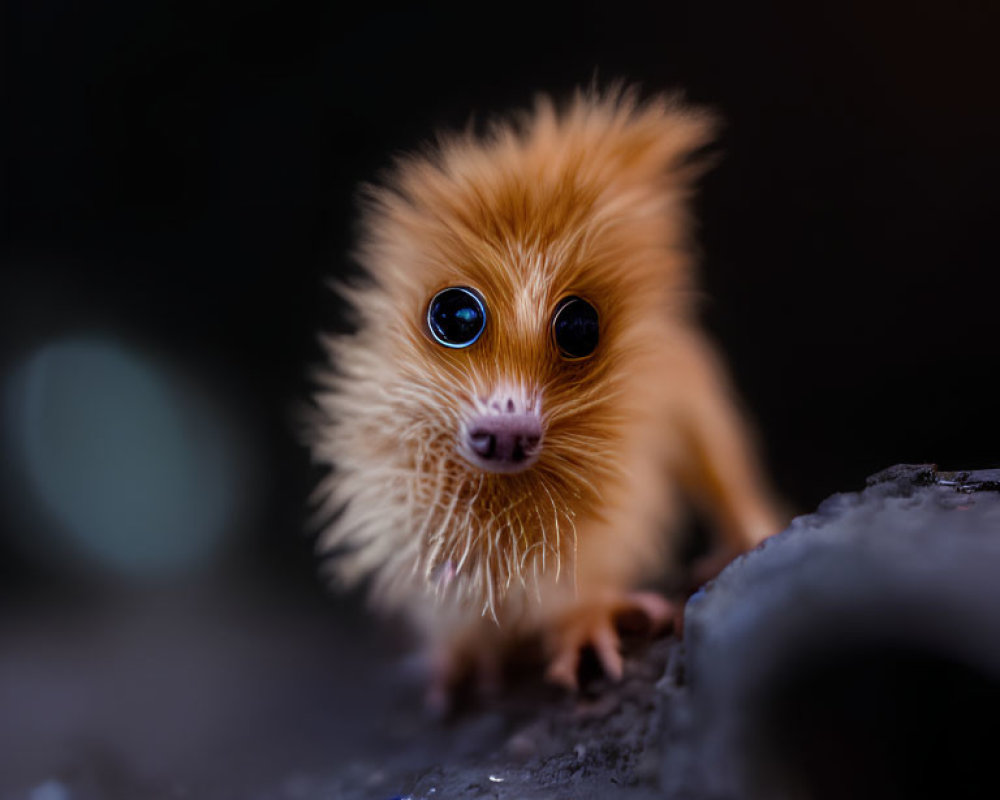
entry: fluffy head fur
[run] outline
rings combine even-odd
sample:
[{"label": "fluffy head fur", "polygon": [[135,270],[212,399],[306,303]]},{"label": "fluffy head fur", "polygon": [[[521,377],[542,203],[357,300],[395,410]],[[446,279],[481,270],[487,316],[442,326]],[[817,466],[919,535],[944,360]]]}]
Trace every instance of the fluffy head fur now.
[{"label": "fluffy head fur", "polygon": [[[629,479],[636,445],[655,424],[648,384],[674,328],[688,316],[691,295],[684,201],[695,172],[686,158],[710,139],[711,119],[666,97],[640,104],[631,92],[580,94],[562,111],[541,98],[531,113],[496,125],[484,138],[468,134],[446,138],[430,153],[401,160],[383,185],[368,190],[359,259],[371,281],[342,289],[358,311],[358,332],[325,340],[333,367],[322,376],[323,388],[316,396],[320,419],[311,439],[315,456],[333,469],[318,491],[324,513],[331,516],[320,546],[336,553],[331,562],[335,575],[347,584],[371,576],[374,600],[385,607],[404,606],[425,591],[493,614],[513,587],[535,589],[541,581],[572,581],[583,522],[601,518]],[[459,453],[466,421],[497,395],[539,405],[544,433],[537,463],[518,474],[496,474],[475,468]],[[467,349],[445,349],[428,335],[424,316],[433,294],[448,286],[473,286],[485,299],[489,319],[481,338]],[[560,358],[549,329],[556,304],[570,294],[585,298],[599,310],[601,342],[592,357],[576,362]]]}]

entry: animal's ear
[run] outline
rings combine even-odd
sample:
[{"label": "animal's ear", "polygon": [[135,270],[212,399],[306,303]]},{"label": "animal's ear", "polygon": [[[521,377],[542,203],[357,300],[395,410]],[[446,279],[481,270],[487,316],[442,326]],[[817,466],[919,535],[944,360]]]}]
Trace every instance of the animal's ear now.
[{"label": "animal's ear", "polygon": [[712,142],[719,125],[718,117],[707,109],[687,105],[679,95],[658,95],[646,101],[640,101],[637,89],[617,86],[603,93],[595,90],[578,92],[563,114],[555,112],[550,101],[541,99],[537,108],[539,131],[543,137],[546,128],[572,150],[584,168],[603,171],[605,180],[617,186],[627,184],[651,187],[676,188],[688,186],[712,165],[713,157],[706,149]]},{"label": "animal's ear", "polygon": [[714,139],[718,126],[718,119],[707,110],[683,105],[679,99],[660,98],[650,103],[638,108],[623,137],[622,156],[626,169],[633,165],[641,177],[664,180],[670,183],[691,183],[712,165],[712,157],[707,149]]}]

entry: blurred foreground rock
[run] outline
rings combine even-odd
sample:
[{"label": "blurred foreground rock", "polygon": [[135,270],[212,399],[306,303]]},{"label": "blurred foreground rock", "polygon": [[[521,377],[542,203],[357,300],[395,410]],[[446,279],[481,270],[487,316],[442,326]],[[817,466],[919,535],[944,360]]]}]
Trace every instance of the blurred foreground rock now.
[{"label": "blurred foreground rock", "polygon": [[1000,732],[1000,470],[944,473],[931,466],[901,465],[872,476],[863,492],[836,495],[729,568],[688,602],[685,619],[686,683],[677,714],[685,726],[673,733],[684,745],[667,751],[662,779],[667,796],[719,798],[831,798],[1000,797],[1000,775],[995,762]]}]

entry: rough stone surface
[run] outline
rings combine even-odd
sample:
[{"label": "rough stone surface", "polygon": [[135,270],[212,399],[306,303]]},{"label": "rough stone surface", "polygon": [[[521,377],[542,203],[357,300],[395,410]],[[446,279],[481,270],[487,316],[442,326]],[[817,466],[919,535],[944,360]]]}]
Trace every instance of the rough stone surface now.
[{"label": "rough stone surface", "polygon": [[[996,741],[991,716],[1000,710],[1000,516],[1000,471],[940,472],[928,465],[899,465],[872,476],[863,492],[832,495],[815,513],[795,519],[788,529],[739,559],[688,601],[685,617],[687,687],[679,700],[693,724],[686,735],[686,751],[667,752],[664,780],[670,786],[686,781],[701,798],[923,796],[938,781],[945,796],[999,796],[997,782],[977,760],[978,741]],[[949,772],[969,778],[966,784],[943,777]]]}]

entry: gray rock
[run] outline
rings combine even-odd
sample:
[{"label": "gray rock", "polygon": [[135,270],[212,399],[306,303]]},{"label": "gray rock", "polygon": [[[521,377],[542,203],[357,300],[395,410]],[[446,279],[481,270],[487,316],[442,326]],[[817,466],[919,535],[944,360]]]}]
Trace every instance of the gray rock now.
[{"label": "gray rock", "polygon": [[1000,707],[1000,495],[1000,471],[942,473],[929,466],[897,466],[872,477],[863,492],[833,495],[813,514],[797,518],[788,529],[736,561],[688,601],[685,617],[686,685],[674,715],[687,722],[685,747],[667,751],[663,780],[669,795],[719,798],[848,797],[1000,797],[1000,782],[993,764]]}]

